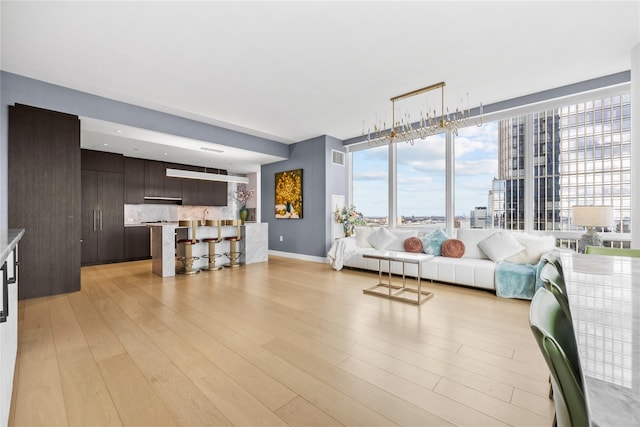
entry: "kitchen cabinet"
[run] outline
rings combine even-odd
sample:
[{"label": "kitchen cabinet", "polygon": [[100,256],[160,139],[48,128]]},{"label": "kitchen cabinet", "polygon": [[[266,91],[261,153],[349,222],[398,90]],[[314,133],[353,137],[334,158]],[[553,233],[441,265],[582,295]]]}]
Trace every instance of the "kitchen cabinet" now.
[{"label": "kitchen cabinet", "polygon": [[[198,181],[199,185],[199,204],[203,206],[227,206],[227,182],[211,181]],[[226,171],[222,171],[216,170],[217,171],[207,170],[211,173],[226,174]]]},{"label": "kitchen cabinet", "polygon": [[101,171],[119,173],[123,173],[124,161],[123,155],[115,153],[97,151],[93,150],[81,149],[81,169],[87,170]]},{"label": "kitchen cabinet", "polygon": [[164,191],[164,181],[166,173],[164,163],[148,160],[144,160],[144,197],[161,197],[165,196]]},{"label": "kitchen cabinet", "polygon": [[[200,186],[201,180],[189,179],[182,179],[182,205],[200,205]],[[182,165],[177,169],[199,172],[205,172],[205,167],[187,166]]]},{"label": "kitchen cabinet", "polygon": [[82,265],[89,264],[118,261],[124,259],[124,247],[123,174],[121,173],[87,170],[82,170],[81,174],[82,202],[82,217],[81,258]]},{"label": "kitchen cabinet", "polygon": [[77,116],[24,105],[9,106],[8,152],[8,228],[22,228],[26,230],[20,244],[21,260],[19,298],[24,299],[71,292],[80,290],[81,187],[80,183],[81,171],[80,122]]},{"label": "kitchen cabinet", "polygon": [[164,175],[164,191],[166,197],[177,198],[182,198],[182,184],[184,180],[180,178],[170,177],[166,177],[166,169],[169,168],[175,169],[179,169],[184,166],[180,165],[171,163],[164,163],[164,167],[163,171]]},{"label": "kitchen cabinet", "polygon": [[136,158],[125,157],[123,167],[124,191],[124,204],[144,204],[145,188],[145,160]]},{"label": "kitchen cabinet", "polygon": [[[182,205],[212,206],[227,206],[227,182],[221,182],[190,179],[182,178],[183,198]],[[226,174],[226,171],[222,171],[217,169],[207,169],[202,167],[184,166],[180,166],[179,169],[200,172],[205,172],[215,174]]]},{"label": "kitchen cabinet", "polygon": [[182,183],[180,178],[166,177],[166,168],[179,168],[179,165],[168,163],[153,161],[149,160],[145,160],[144,177],[144,197],[157,197],[178,198],[182,198]]},{"label": "kitchen cabinet", "polygon": [[147,259],[151,257],[150,246],[150,229],[145,226],[131,226],[124,229],[125,234],[124,253],[125,260],[130,261],[134,260]]}]

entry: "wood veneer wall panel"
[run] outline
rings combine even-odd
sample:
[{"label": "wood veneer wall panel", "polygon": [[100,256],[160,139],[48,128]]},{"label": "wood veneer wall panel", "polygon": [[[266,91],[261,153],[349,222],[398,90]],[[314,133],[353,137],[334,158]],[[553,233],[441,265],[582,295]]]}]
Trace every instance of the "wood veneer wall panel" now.
[{"label": "wood veneer wall panel", "polygon": [[25,228],[25,233],[20,245],[20,277],[19,300],[76,291],[80,289],[80,210],[81,199],[80,122],[77,116],[17,104],[9,107],[9,135],[8,220],[10,228]]}]

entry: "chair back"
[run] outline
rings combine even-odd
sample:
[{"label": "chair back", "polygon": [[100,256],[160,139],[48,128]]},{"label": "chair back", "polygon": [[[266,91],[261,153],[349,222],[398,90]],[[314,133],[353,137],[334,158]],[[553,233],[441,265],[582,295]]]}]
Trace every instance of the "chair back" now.
[{"label": "chair back", "polygon": [[543,284],[544,288],[551,292],[556,298],[566,317],[571,321],[572,317],[570,312],[568,296],[564,279],[564,277],[556,268],[554,264],[549,263],[543,267],[540,273],[540,278]]},{"label": "chair back", "polygon": [[589,427],[589,411],[585,393],[584,380],[579,358],[577,345],[571,321],[567,318],[556,297],[548,290],[540,288],[533,297],[530,309],[530,327],[551,373],[552,384],[554,391],[554,400],[556,411],[556,419],[558,427]]},{"label": "chair back", "polygon": [[607,247],[589,246],[585,246],[585,254],[599,255],[614,256],[640,257],[640,249],[615,248]]},{"label": "chair back", "polygon": [[563,275],[563,271],[562,264],[560,260],[555,254],[551,252],[547,252],[542,255],[540,259],[544,264],[550,264],[554,265],[556,269],[562,277]]}]

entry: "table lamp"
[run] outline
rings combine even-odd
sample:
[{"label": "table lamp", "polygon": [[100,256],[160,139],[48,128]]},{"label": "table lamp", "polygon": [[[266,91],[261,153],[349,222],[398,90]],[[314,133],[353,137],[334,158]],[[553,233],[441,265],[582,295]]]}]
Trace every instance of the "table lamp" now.
[{"label": "table lamp", "polygon": [[596,233],[595,227],[607,227],[613,225],[613,210],[612,206],[591,206],[577,205],[573,206],[572,221],[573,225],[587,227],[586,233],[581,236],[578,246],[578,252],[584,253],[586,245],[595,246],[602,246],[603,240],[601,236]]}]

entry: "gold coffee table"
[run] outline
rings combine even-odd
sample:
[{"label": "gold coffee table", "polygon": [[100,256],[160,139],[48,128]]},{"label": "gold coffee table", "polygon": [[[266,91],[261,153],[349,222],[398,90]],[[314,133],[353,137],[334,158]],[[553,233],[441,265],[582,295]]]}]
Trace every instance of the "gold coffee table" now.
[{"label": "gold coffee table", "polygon": [[[421,287],[422,263],[426,262],[432,259],[433,255],[399,252],[388,251],[386,252],[363,254],[364,258],[374,259],[378,260],[378,275],[379,280],[378,284],[363,290],[363,293],[414,304],[418,305],[422,303],[433,296],[433,292],[422,290]],[[418,272],[417,277],[417,288],[406,287],[405,264],[413,264],[417,265]],[[391,262],[398,262],[402,263],[402,285],[396,285],[392,283]],[[388,261],[388,279],[386,284],[382,282],[382,261]],[[407,294],[415,294],[415,298],[404,296]]]}]

